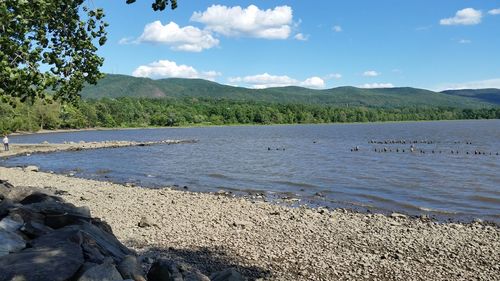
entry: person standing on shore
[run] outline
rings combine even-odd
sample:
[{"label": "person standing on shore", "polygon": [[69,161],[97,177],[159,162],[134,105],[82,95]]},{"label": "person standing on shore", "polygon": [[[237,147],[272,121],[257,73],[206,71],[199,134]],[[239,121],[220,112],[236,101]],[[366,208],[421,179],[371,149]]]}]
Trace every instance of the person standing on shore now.
[{"label": "person standing on shore", "polygon": [[5,151],[9,151],[9,140],[7,135],[5,134],[3,139],[4,149]]}]

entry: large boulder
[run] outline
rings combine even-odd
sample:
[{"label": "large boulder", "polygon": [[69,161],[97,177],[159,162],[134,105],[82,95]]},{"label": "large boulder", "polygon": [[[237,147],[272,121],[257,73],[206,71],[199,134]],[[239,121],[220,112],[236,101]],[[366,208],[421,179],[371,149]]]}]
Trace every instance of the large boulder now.
[{"label": "large boulder", "polygon": [[56,196],[52,196],[41,192],[35,192],[27,196],[19,202],[23,205],[27,205],[37,203],[43,202],[54,201],[63,202],[62,198]]},{"label": "large boulder", "polygon": [[80,281],[119,281],[124,279],[122,277],[116,268],[111,262],[107,261],[102,264],[94,266],[89,269],[85,271],[81,277],[76,280]]},{"label": "large boulder", "polygon": [[233,268],[229,268],[222,271],[214,273],[210,276],[211,281],[245,281],[246,279],[237,271]]},{"label": "large boulder", "polygon": [[[0,256],[4,256],[9,254],[10,253],[17,252],[25,248],[26,243],[25,241],[21,236],[14,232],[9,231],[2,229],[0,229]],[[1,274],[1,269],[0,272]]]},{"label": "large boulder", "polygon": [[165,259],[161,259],[154,262],[149,271],[147,277],[149,281],[210,281],[210,279],[199,271],[195,269],[183,264],[179,264]]},{"label": "large boulder", "polygon": [[57,247],[44,247],[28,248],[20,252],[7,255],[0,258],[0,281],[22,280],[25,281],[65,281],[71,278],[78,270],[84,261],[81,247],[75,242],[65,241],[58,244]]},{"label": "large boulder", "polygon": [[136,281],[146,281],[145,277],[143,276],[140,264],[136,256],[131,255],[127,255],[118,266],[117,268],[123,278],[128,279],[130,279]]}]

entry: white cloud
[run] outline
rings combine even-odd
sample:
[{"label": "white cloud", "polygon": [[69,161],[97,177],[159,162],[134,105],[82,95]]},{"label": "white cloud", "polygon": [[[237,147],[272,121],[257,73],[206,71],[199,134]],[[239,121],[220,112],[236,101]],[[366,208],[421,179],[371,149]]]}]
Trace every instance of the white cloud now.
[{"label": "white cloud", "polygon": [[308,78],[304,81],[299,84],[301,86],[309,88],[317,88],[315,89],[323,88],[325,87],[325,83],[323,79],[319,77],[315,76],[316,77],[312,77]]},{"label": "white cloud", "polygon": [[335,79],[340,79],[342,78],[342,74],[338,73],[332,73],[327,75],[322,79],[326,80]]},{"label": "white cloud", "polygon": [[123,45],[132,44],[137,43],[134,39],[133,37],[124,37],[126,38],[121,38],[118,42],[118,44]]},{"label": "white cloud", "polygon": [[496,9],[493,9],[489,11],[488,10],[488,14],[493,15],[500,15],[500,8]]},{"label": "white cloud", "polygon": [[468,44],[472,43],[472,41],[467,39],[460,39],[458,42],[461,44]]},{"label": "white cloud", "polygon": [[475,25],[480,23],[482,18],[482,13],[480,10],[476,10],[472,8],[467,8],[457,11],[454,17],[450,18],[441,19],[440,22],[441,25]]},{"label": "white cloud", "polygon": [[167,60],[160,60],[154,62],[147,65],[143,65],[138,67],[133,71],[132,75],[136,77],[161,78],[198,78],[210,80],[215,80],[216,77],[221,75],[221,73],[215,71],[211,71],[201,72],[197,70],[191,66],[183,65],[179,65],[175,62]]},{"label": "white cloud", "polygon": [[464,89],[473,89],[494,88],[499,88],[500,90],[500,78],[496,78],[492,79],[482,80],[477,81],[473,81],[461,83],[451,83],[438,86],[436,90],[439,91],[445,90]]},{"label": "white cloud", "polygon": [[302,81],[297,80],[285,75],[281,76],[271,75],[267,73],[260,74],[251,76],[229,78],[228,81],[231,83],[243,83],[249,85],[251,88],[260,89],[272,87],[298,86],[310,88],[325,88],[325,83],[323,79],[319,77],[314,76]]},{"label": "white cloud", "polygon": [[358,87],[363,88],[369,89],[376,88],[392,88],[395,86],[391,83],[368,83],[366,84],[361,85]]},{"label": "white cloud", "polygon": [[341,26],[337,25],[336,25],[332,27],[332,30],[335,32],[342,32],[343,30]]},{"label": "white cloud", "polygon": [[206,25],[206,29],[226,36],[242,36],[269,39],[286,39],[290,36],[293,20],[293,15],[292,8],[288,6],[278,6],[273,9],[261,10],[257,6],[253,5],[243,8],[239,6],[229,7],[221,5],[212,5],[203,12],[194,12],[190,20],[202,23]]},{"label": "white cloud", "polygon": [[307,41],[309,37],[309,35],[305,35],[302,33],[298,33],[293,37],[297,40],[302,41]]},{"label": "white cloud", "polygon": [[369,71],[365,71],[363,74],[363,76],[368,77],[376,77],[380,75],[381,74],[376,71],[372,70],[367,70]]},{"label": "white cloud", "polygon": [[146,25],[142,34],[137,40],[139,42],[144,42],[164,44],[171,46],[171,49],[180,51],[199,52],[205,49],[213,48],[219,44],[219,40],[213,37],[209,32],[192,26],[180,27],[175,22],[171,22],[165,25],[163,25],[159,20]]}]

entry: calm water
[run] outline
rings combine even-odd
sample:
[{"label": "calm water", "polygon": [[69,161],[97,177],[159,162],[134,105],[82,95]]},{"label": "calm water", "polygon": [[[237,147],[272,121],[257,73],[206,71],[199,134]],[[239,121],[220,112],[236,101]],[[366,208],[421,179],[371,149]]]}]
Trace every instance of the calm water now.
[{"label": "calm water", "polygon": [[[78,177],[102,179],[118,182],[132,182],[143,186],[156,187],[171,185],[188,186],[190,190],[203,191],[214,191],[225,189],[244,191],[251,190],[263,191],[279,196],[283,193],[299,195],[304,201],[312,200],[317,205],[350,207],[388,212],[395,211],[416,215],[425,213],[442,218],[466,219],[479,218],[500,222],[500,157],[495,154],[500,151],[500,120],[486,121],[468,121],[409,123],[326,125],[223,127],[100,131],[18,136],[11,138],[12,143],[28,143],[76,141],[131,140],[145,141],[169,139],[199,139],[198,144],[166,145],[45,154],[2,160],[1,165],[12,166],[35,164],[43,170],[64,173],[75,172]],[[371,140],[382,141],[391,140],[418,140],[414,154],[409,152],[410,144],[371,144]],[[359,152],[350,152],[354,146],[359,146]],[[479,155],[474,154],[475,150],[487,153]],[[387,152],[374,152],[385,147]],[[325,197],[314,196],[319,192]],[[460,152],[451,154],[451,150]]]}]

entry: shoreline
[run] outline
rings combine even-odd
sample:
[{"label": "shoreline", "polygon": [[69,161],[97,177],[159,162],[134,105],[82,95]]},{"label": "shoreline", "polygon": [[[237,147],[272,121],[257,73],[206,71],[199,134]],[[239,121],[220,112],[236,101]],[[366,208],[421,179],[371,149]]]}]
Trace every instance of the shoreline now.
[{"label": "shoreline", "polygon": [[100,127],[91,128],[69,129],[41,130],[34,132],[15,132],[8,135],[15,136],[47,134],[67,133],[76,132],[99,131],[113,131],[130,130],[153,129],[177,129],[200,128],[223,127],[241,127],[264,126],[293,126],[316,125],[347,125],[386,124],[413,123],[445,122],[472,121],[495,121],[500,119],[455,119],[447,120],[419,120],[397,121],[354,122],[346,122],[314,123],[303,123],[281,124],[233,124],[215,125],[205,124],[181,126],[156,126],[134,127],[118,127],[114,128]]},{"label": "shoreline", "polygon": [[9,144],[10,149],[7,151],[0,150],[0,158],[13,157],[23,155],[27,155],[39,153],[46,153],[66,151],[95,150],[94,149],[114,148],[140,146],[165,145],[194,143],[198,140],[163,140],[159,141],[149,141],[145,142],[127,141],[114,141],[92,142],[86,142],[82,141],[78,142],[52,143],[45,142],[40,144]]},{"label": "shoreline", "polygon": [[[425,217],[439,223],[458,223],[465,224],[477,221],[500,227],[500,223],[492,219],[470,215],[456,215],[452,213],[429,212],[423,211],[420,213],[405,212],[404,210],[384,209],[371,206],[367,206],[346,202],[329,202],[319,199],[314,199],[315,195],[305,196],[298,195],[290,197],[286,191],[281,194],[277,193],[273,195],[264,193],[259,196],[261,200],[269,203],[294,207],[295,208],[303,206],[315,208],[343,209],[352,212],[367,214],[373,213],[388,216],[395,212],[413,218]],[[129,141],[73,142],[57,143],[23,144],[11,144],[11,150],[6,152],[0,149],[0,159],[19,156],[29,156],[30,154],[88,150],[116,148],[138,146],[165,145],[194,143],[198,140],[180,139],[182,140],[167,140],[143,142]],[[262,190],[252,190],[220,189],[219,191],[227,195],[239,197],[246,199],[252,199],[254,193],[262,193]],[[126,182],[115,182],[104,179],[98,179],[96,180],[121,185],[131,185],[135,186],[135,184]],[[210,194],[212,191],[204,191],[196,190],[195,192]],[[154,189],[158,189],[158,187],[146,187],[143,188]],[[183,191],[179,186],[173,188]],[[38,167],[27,165],[31,168],[35,167],[38,172]],[[50,131],[40,133],[43,134],[52,132]],[[83,180],[88,180],[85,178],[79,178]]]},{"label": "shoreline", "polygon": [[[78,206],[88,206],[93,215],[106,220],[112,227],[115,234],[125,245],[133,248],[145,257],[157,257],[162,256],[194,264],[204,272],[214,271],[227,264],[233,265],[247,276],[267,280],[330,280],[334,279],[351,280],[457,280],[462,279],[493,280],[500,269],[500,227],[477,223],[438,223],[430,220],[410,218],[400,214],[389,216],[378,214],[364,214],[342,210],[314,209],[301,207],[295,208],[214,193],[198,193],[168,189],[154,189],[142,188],[39,172],[25,171],[19,168],[0,167],[0,178],[8,181],[16,186],[31,186],[51,192]],[[152,227],[139,227],[138,222],[145,216],[151,223]]]}]

